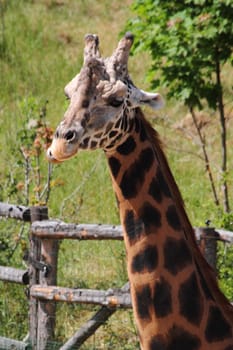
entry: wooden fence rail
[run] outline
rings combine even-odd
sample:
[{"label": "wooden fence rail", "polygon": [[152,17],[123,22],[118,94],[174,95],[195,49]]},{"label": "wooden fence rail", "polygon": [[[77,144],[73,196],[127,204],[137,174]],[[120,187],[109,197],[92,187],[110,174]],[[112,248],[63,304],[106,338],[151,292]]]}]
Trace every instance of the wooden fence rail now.
[{"label": "wooden fence rail", "polygon": [[25,285],[29,283],[28,271],[26,270],[18,269],[10,267],[0,266],[0,280],[10,282],[21,284],[25,284]]},{"label": "wooden fence rail", "polygon": [[[94,224],[73,224],[65,223],[61,221],[57,220],[44,220],[46,221],[33,222],[31,226],[31,231],[34,235],[43,239],[66,239],[89,240],[123,240],[122,226],[118,225]],[[226,230],[222,229],[218,229],[210,227],[205,227],[195,228],[194,226],[194,230],[196,237],[197,241],[200,241],[206,232],[207,237],[209,233],[215,231],[217,234],[215,238],[217,240],[224,241],[233,244],[233,232]]]},{"label": "wooden fence rail", "polygon": [[51,301],[62,302],[99,305],[106,306],[112,308],[131,308],[131,301],[129,291],[122,291],[122,289],[115,290],[113,289],[106,290],[80,289],[74,289],[56,286],[49,286],[45,287],[40,285],[35,285],[31,287],[30,294],[33,297],[42,300],[47,300]]},{"label": "wooden fence rail", "polygon": [[0,337],[0,349],[3,350],[29,350],[29,344],[26,343],[26,342],[14,340],[15,339],[11,339],[4,337]]},{"label": "wooden fence rail", "polygon": [[31,221],[30,212],[30,208],[20,205],[16,205],[0,202],[0,215],[1,217],[12,218],[19,220],[30,222]]},{"label": "wooden fence rail", "polygon": [[[74,289],[56,286],[58,250],[59,248],[59,241],[64,239],[87,240],[123,240],[122,230],[121,226],[90,224],[70,224],[62,222],[58,220],[48,220],[48,211],[46,207],[33,207],[29,208],[22,206],[0,203],[0,217],[11,218],[31,222],[30,232],[30,249],[28,257],[28,271],[24,270],[0,266],[0,280],[5,281],[29,285],[29,342],[22,342],[2,337],[0,337],[0,349],[26,349],[30,347],[34,350],[41,350],[48,349],[48,345],[54,338],[55,321],[56,311],[56,302],[82,303],[100,305],[98,312],[78,330],[60,349],[65,350],[76,348],[78,349],[88,337],[92,335],[117,309],[122,308],[126,309],[131,307],[131,301],[129,287],[129,283],[118,289],[101,290],[79,289]],[[201,250],[214,269],[216,268],[216,263],[217,241],[220,240],[233,244],[233,232],[207,227],[202,228],[194,228],[195,234]]]}]

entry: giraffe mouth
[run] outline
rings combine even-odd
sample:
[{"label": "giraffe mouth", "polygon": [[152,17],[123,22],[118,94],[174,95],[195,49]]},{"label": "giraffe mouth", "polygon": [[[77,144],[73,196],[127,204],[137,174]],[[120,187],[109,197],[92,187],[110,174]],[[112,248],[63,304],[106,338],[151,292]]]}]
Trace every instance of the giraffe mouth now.
[{"label": "giraffe mouth", "polygon": [[47,151],[46,155],[47,159],[49,162],[54,164],[63,162],[63,160],[57,160],[53,155],[50,148],[47,150]]},{"label": "giraffe mouth", "polygon": [[71,145],[64,140],[58,140],[54,139],[50,147],[48,148],[47,153],[47,160],[52,163],[61,163],[75,156],[78,151],[78,146],[76,145]]},{"label": "giraffe mouth", "polygon": [[62,157],[63,158],[59,157],[61,158],[54,157],[54,156],[50,149],[48,149],[47,152],[46,156],[48,161],[51,163],[56,164],[61,163],[69,159],[74,157],[77,152],[75,152],[75,153],[68,156]]}]

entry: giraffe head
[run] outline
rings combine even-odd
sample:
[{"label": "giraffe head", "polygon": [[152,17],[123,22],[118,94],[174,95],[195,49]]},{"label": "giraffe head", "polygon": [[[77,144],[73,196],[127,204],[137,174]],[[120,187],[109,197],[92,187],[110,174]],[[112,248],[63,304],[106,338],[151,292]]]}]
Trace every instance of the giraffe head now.
[{"label": "giraffe head", "polygon": [[91,34],[85,35],[84,62],[80,71],[65,88],[65,93],[70,101],[70,105],[65,113],[64,118],[57,128],[51,145],[47,152],[48,160],[56,162],[61,162],[75,155],[79,149],[91,149],[102,148],[107,150],[112,148],[124,140],[124,136],[130,126],[130,121],[134,115],[133,110],[141,105],[149,104],[152,108],[157,109],[161,107],[163,103],[161,96],[157,93],[148,93],[137,88],[133,83],[129,76],[127,66],[129,54],[133,41],[133,34],[127,33],[120,41],[112,56],[104,59],[100,56],[99,49],[99,41],[96,35]]}]

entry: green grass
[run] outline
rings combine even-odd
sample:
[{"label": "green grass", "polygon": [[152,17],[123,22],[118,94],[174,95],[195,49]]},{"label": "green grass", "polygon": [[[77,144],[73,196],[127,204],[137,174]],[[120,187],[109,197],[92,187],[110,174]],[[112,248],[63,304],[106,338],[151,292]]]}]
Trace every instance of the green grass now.
[{"label": "green grass", "polygon": [[[26,118],[37,118],[40,109],[48,99],[46,118],[52,127],[56,127],[68,105],[63,94],[63,88],[79,70],[82,63],[84,33],[94,32],[99,34],[103,55],[110,55],[130,14],[129,5],[132,1],[56,0],[0,0],[1,8],[0,38],[0,200],[24,204],[23,190],[17,189],[17,184],[24,179],[24,169],[15,150],[21,146],[17,134],[25,123]],[[49,202],[49,216],[69,222],[90,223],[106,223],[119,224],[119,218],[106,161],[101,151],[79,153],[77,157],[54,168],[53,178],[54,182]],[[187,112],[177,101],[172,101],[152,120],[151,111],[146,111],[159,132],[164,143],[171,167],[183,195],[192,224],[198,226],[204,226],[206,219],[210,219],[213,225],[217,226],[221,223],[222,215],[213,203],[212,194],[201,156],[200,147],[173,128],[174,123],[184,117]],[[62,243],[60,248],[58,284],[69,287],[101,288],[121,287],[127,279],[125,265],[125,254],[123,242],[77,242],[67,241]],[[0,282],[0,335],[19,339],[23,339],[27,332],[27,300],[22,287]],[[139,348],[132,320],[132,313],[127,311],[118,311],[82,348],[83,350],[98,349],[119,349],[130,350]],[[0,256],[1,264],[9,264],[23,268],[22,256],[28,240],[28,227],[24,230],[19,240],[21,225],[10,221],[1,221],[0,226],[1,249]],[[56,332],[56,341],[62,342],[74,333],[76,329],[91,316],[95,308],[83,306],[59,304]],[[150,65],[149,54],[145,53],[130,58],[130,72],[136,84],[145,90],[149,87],[145,75]],[[219,131],[214,118],[212,122],[205,130],[214,171],[214,179],[219,180]],[[231,189],[233,176],[232,119],[228,121],[229,169],[228,180]],[[232,295],[232,276],[223,267],[221,285],[230,299]],[[232,249],[227,249],[227,259],[221,247],[220,254],[221,258],[220,266],[232,265]],[[232,67],[226,67],[223,73],[228,92],[231,85]],[[31,116],[30,109],[26,110],[22,106],[31,101],[37,105]],[[43,176],[46,176],[47,163],[42,156]],[[14,256],[9,258],[8,252],[15,248]],[[31,185],[31,205],[34,199]],[[229,111],[233,104],[228,103],[227,107]],[[229,91],[226,100],[231,100]],[[220,183],[217,188],[220,194]]]}]

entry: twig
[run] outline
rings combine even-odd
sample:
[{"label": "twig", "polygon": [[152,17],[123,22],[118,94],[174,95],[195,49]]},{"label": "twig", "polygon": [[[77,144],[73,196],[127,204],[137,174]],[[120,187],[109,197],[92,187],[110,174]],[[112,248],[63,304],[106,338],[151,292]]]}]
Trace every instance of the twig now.
[{"label": "twig", "polygon": [[[62,217],[65,206],[67,202],[67,201],[71,201],[74,196],[81,190],[92,175],[96,169],[97,166],[101,155],[100,154],[95,163],[89,172],[83,179],[81,183],[79,185],[72,193],[63,200],[61,205],[60,208],[60,213],[59,217]],[[76,211],[80,210],[81,204],[77,207]]]},{"label": "twig", "polygon": [[43,190],[40,195],[40,200],[42,199],[45,194],[46,194],[45,199],[45,204],[47,204],[50,196],[51,190],[51,181],[52,177],[53,167],[51,163],[48,163],[47,180],[47,181],[45,185]]},{"label": "twig", "polygon": [[24,193],[25,197],[25,205],[28,206],[29,204],[29,193],[30,175],[30,158],[28,154],[23,147],[20,147],[20,151],[24,159],[24,177],[25,189]]},{"label": "twig", "polygon": [[19,244],[23,234],[25,227],[25,223],[23,223],[20,228],[19,234],[18,235],[17,240],[14,246],[14,248],[13,246],[10,252],[9,252],[7,257],[9,261],[10,261],[14,254]]},{"label": "twig", "polygon": [[41,181],[40,164],[40,157],[39,150],[36,149],[36,160],[35,177],[36,189],[35,189],[37,201],[39,204],[40,198],[40,189]]},{"label": "twig", "polygon": [[201,132],[201,130],[198,124],[196,116],[194,111],[192,107],[190,107],[190,112],[192,116],[193,121],[197,131],[200,141],[205,163],[205,167],[208,174],[214,198],[214,203],[215,201],[216,206],[219,206],[219,200],[217,194],[213,177],[210,165],[208,154],[207,155],[205,140]]}]

